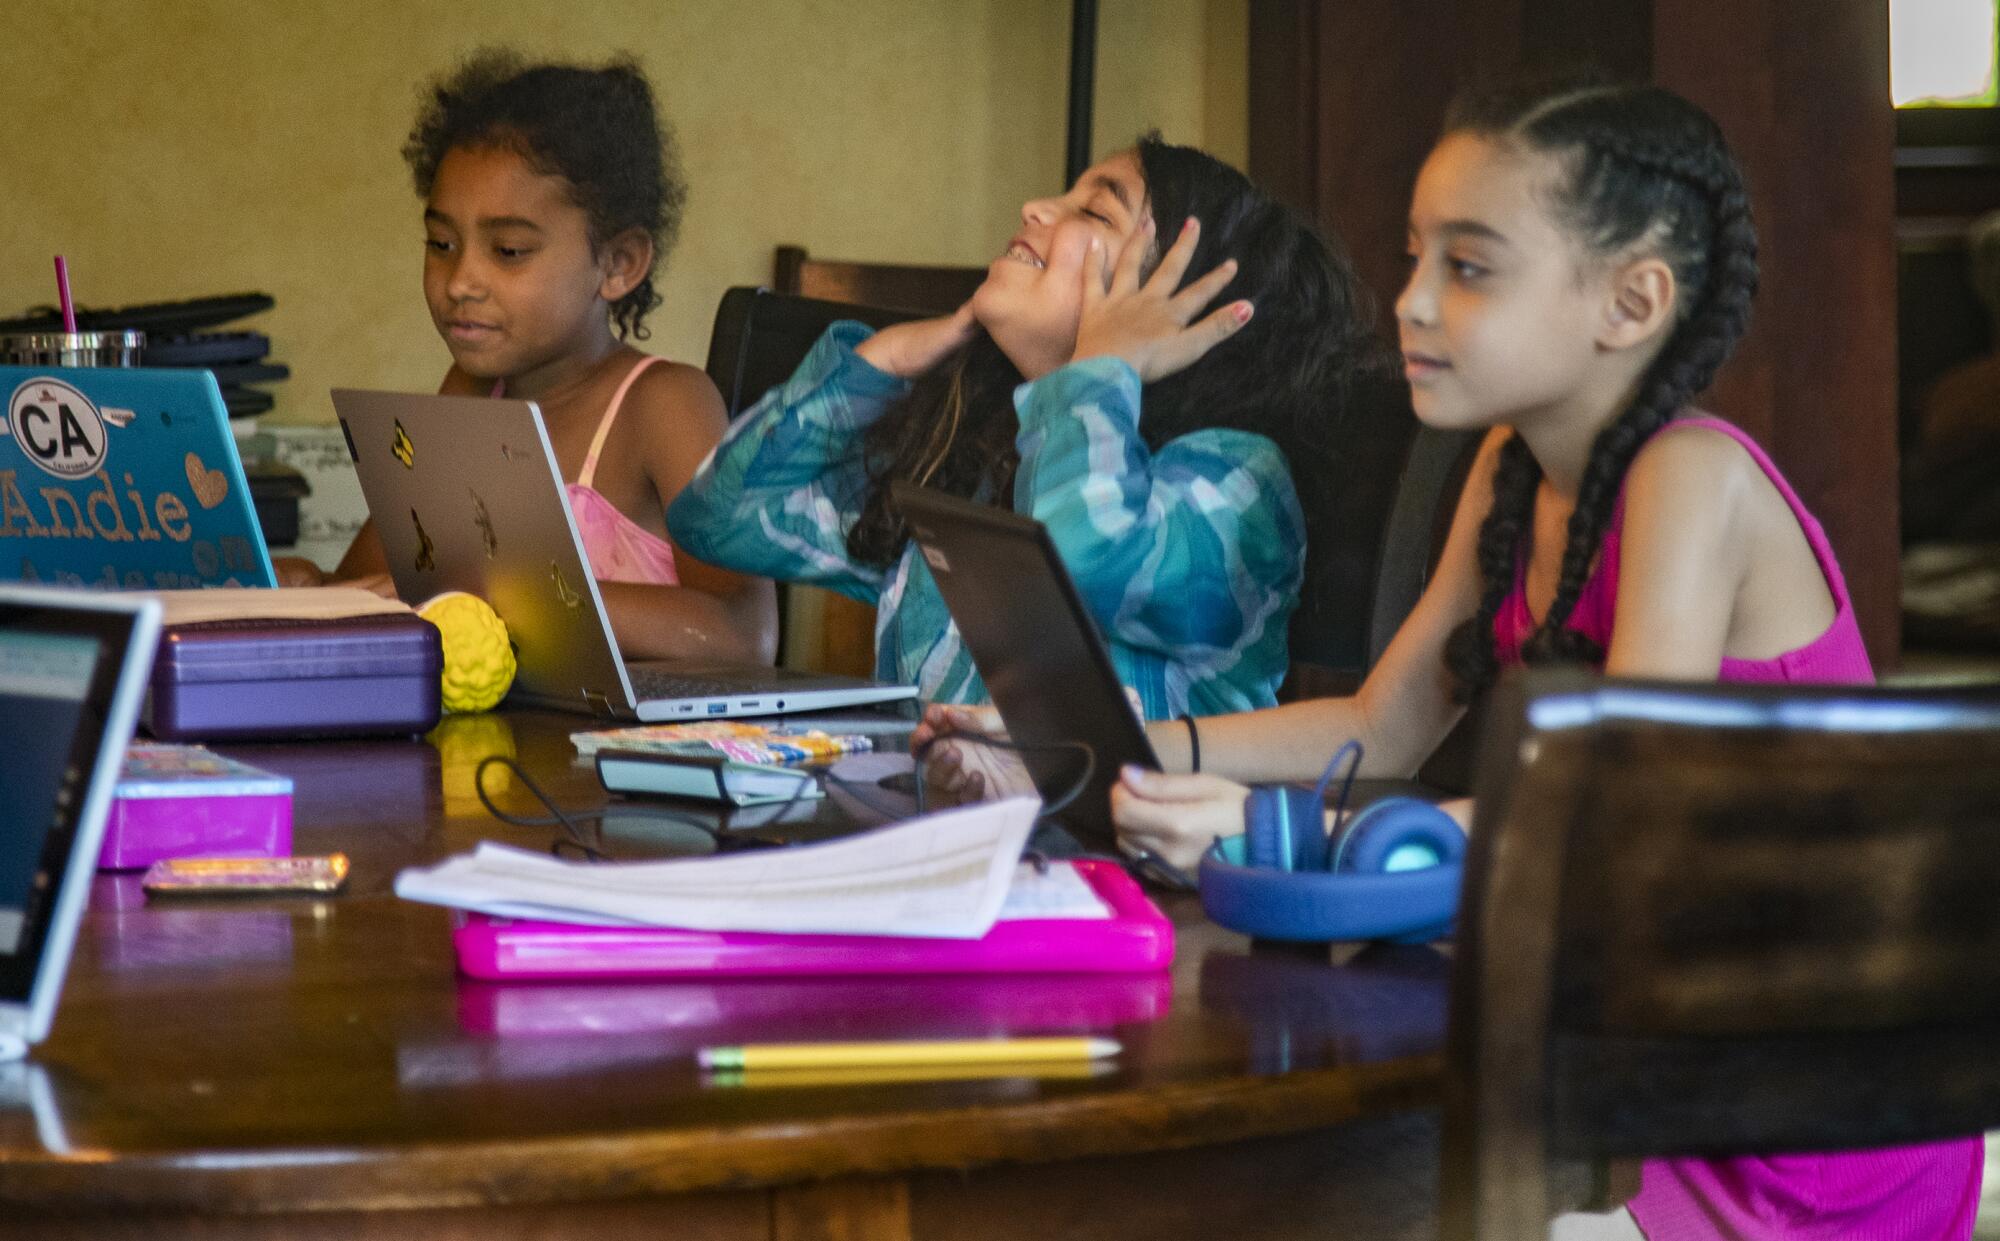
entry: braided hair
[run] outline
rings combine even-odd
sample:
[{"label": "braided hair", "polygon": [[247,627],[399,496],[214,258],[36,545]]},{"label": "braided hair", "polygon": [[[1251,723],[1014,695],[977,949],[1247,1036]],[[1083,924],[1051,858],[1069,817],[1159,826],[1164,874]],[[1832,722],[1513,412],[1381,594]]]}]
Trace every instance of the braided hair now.
[{"label": "braided hair", "polygon": [[[1339,248],[1296,212],[1269,197],[1235,169],[1194,148],[1171,144],[1150,133],[1135,144],[1158,237],[1172,239],[1190,215],[1203,226],[1183,284],[1233,256],[1239,268],[1223,297],[1252,299],[1257,309],[1252,320],[1185,369],[1144,386],[1139,434],[1151,450],[1203,427],[1235,428],[1264,434],[1277,444],[1287,459],[1312,541],[1318,516],[1333,508],[1323,494],[1329,478],[1330,442],[1354,385],[1372,371],[1387,371],[1387,356],[1372,334],[1372,303]],[[846,545],[858,562],[887,567],[903,554],[905,524],[888,497],[892,480],[910,480],[982,502],[1011,507],[1018,456],[1012,393],[1023,377],[984,329],[925,374],[855,441],[868,481]]]},{"label": "braided hair", "polygon": [[[1471,132],[1555,157],[1563,164],[1553,201],[1556,217],[1596,255],[1615,255],[1639,246],[1653,250],[1671,267],[1681,294],[1671,335],[1642,376],[1632,403],[1599,432],[1592,446],[1570,522],[1554,601],[1521,652],[1528,662],[1601,663],[1605,653],[1592,641],[1567,627],[1594,564],[1628,468],[1644,443],[1708,386],[1745,331],[1758,276],[1756,240],[1743,176],[1714,121],[1690,101],[1659,87],[1591,84],[1554,91],[1514,89],[1459,102],[1448,117],[1446,132]],[[1444,657],[1463,701],[1492,683],[1498,671],[1494,619],[1516,580],[1517,558],[1530,529],[1542,472],[1522,436],[1514,435],[1503,446],[1495,472],[1492,506],[1482,525],[1477,553],[1483,588],[1478,612],[1452,632]]]},{"label": "braided hair", "polygon": [[423,88],[420,112],[402,150],[420,196],[428,197],[444,155],[454,148],[495,148],[514,152],[538,173],[563,179],[573,201],[586,213],[593,250],[633,228],[646,232],[654,243],[653,262],[642,279],[611,306],[610,317],[620,337],[649,338],[642,319],[661,302],[653,278],[676,241],[687,195],[674,132],[660,116],[650,83],[636,60],[624,55],[597,66],[529,62],[514,51],[483,49]]}]

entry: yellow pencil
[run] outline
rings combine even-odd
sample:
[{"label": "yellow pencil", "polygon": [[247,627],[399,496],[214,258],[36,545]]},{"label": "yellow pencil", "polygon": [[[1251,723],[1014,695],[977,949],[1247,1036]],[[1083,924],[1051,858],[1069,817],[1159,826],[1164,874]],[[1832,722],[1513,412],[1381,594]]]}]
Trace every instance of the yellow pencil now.
[{"label": "yellow pencil", "polygon": [[1117,1054],[1122,1049],[1115,1040],[1087,1037],[1005,1038],[937,1041],[759,1044],[705,1048],[698,1053],[698,1063],[705,1069],[760,1069],[998,1063],[1092,1060]]},{"label": "yellow pencil", "polygon": [[1053,1080],[1082,1080],[1115,1071],[1114,1066],[1098,1060],[1013,1063],[931,1064],[838,1067],[834,1068],[743,1070],[722,1069],[710,1071],[705,1080],[709,1086],[735,1088],[784,1088],[954,1082],[1014,1079]]}]

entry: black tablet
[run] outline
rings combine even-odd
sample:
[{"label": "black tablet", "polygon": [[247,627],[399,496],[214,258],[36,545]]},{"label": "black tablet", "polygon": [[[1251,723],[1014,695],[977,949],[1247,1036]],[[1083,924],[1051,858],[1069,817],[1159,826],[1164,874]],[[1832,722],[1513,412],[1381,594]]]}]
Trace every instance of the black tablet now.
[{"label": "black tablet", "polygon": [[[1140,719],[1125,694],[1103,640],[1043,524],[1033,519],[898,481],[891,495],[935,580],[965,644],[1014,742],[1037,746],[1079,741],[1089,746],[1093,763],[1084,789],[1058,817],[1089,849],[1117,853],[1108,796],[1122,764],[1159,768]],[[1042,799],[1051,804],[1074,788],[1084,766],[1081,749],[1048,748],[1026,752],[1022,757]]]}]

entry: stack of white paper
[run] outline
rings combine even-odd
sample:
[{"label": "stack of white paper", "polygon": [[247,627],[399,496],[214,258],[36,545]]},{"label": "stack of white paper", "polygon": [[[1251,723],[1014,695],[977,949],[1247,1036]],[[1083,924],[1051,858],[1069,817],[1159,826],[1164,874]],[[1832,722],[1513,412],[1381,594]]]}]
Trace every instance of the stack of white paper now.
[{"label": "stack of white paper", "polygon": [[959,808],[826,843],[681,860],[637,863],[572,862],[490,843],[433,867],[405,870],[394,888],[404,898],[507,917],[716,930],[970,938],[984,936],[998,917],[1041,803],[1025,797]]}]

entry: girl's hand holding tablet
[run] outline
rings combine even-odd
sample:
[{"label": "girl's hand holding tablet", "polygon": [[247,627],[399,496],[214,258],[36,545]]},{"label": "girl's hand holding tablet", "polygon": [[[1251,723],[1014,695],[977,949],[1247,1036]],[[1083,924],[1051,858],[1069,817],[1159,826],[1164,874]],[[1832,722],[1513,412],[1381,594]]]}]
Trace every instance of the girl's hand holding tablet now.
[{"label": "girl's hand holding tablet", "polygon": [[1185,369],[1248,322],[1254,309],[1248,300],[1233,301],[1194,321],[1234,278],[1238,264],[1228,258],[1181,289],[1180,284],[1194,255],[1200,236],[1200,223],[1191,216],[1149,277],[1142,277],[1143,264],[1155,238],[1151,216],[1124,246],[1113,269],[1111,254],[1094,240],[1083,265],[1081,313],[1072,361],[1101,356],[1118,356],[1134,367],[1143,383],[1150,383]]}]

